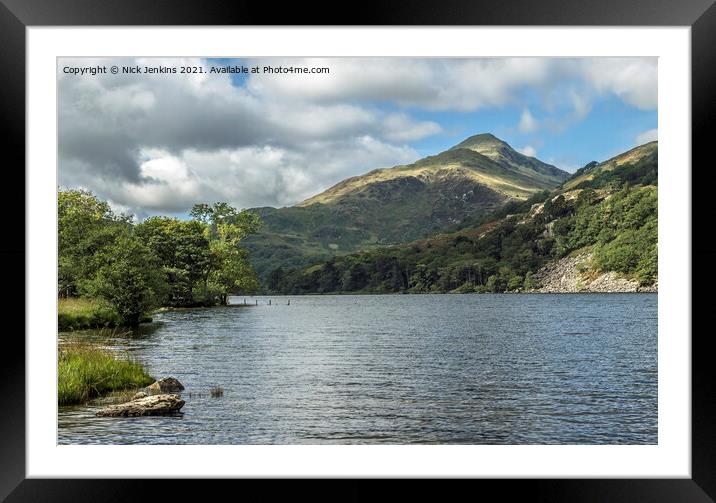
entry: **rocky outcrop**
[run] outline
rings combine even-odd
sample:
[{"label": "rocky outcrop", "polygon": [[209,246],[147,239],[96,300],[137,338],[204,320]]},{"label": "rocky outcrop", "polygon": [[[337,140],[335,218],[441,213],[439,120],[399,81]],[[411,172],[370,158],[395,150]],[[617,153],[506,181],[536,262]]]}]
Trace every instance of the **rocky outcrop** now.
[{"label": "rocky outcrop", "polygon": [[152,384],[146,387],[145,390],[150,393],[156,394],[161,393],[177,393],[184,390],[184,386],[176,378],[170,377],[166,377],[156,381]]},{"label": "rocky outcrop", "polygon": [[185,403],[177,394],[162,394],[137,398],[125,403],[109,406],[97,412],[96,415],[106,417],[127,417],[150,416],[160,416],[173,415],[178,413]]},{"label": "rocky outcrop", "polygon": [[532,278],[540,286],[530,291],[545,293],[563,293],[596,292],[608,293],[625,292],[657,292],[658,284],[646,287],[640,286],[638,281],[623,276],[615,272],[602,273],[594,270],[590,265],[592,254],[587,253],[572,257],[567,257],[543,266]]}]

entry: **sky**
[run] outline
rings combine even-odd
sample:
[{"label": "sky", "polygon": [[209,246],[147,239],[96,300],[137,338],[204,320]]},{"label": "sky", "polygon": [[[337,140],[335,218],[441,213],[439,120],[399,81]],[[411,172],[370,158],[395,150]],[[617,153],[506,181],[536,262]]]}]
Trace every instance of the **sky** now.
[{"label": "sky", "polygon": [[[592,161],[604,160],[657,137],[657,58],[501,58],[459,59],[368,58],[204,59],[197,58],[79,59],[60,58],[58,62],[59,136],[59,184],[61,188],[85,188],[109,202],[116,211],[132,213],[140,220],[156,213],[184,217],[194,203],[225,201],[239,208],[292,206],[346,178],[380,168],[406,164],[447,149],[474,134],[490,132],[521,152],[571,172]],[[321,73],[279,73],[265,68],[328,68]],[[249,73],[210,72],[244,67]],[[140,73],[125,73],[124,67],[139,68]],[[197,73],[180,73],[183,66]]]}]

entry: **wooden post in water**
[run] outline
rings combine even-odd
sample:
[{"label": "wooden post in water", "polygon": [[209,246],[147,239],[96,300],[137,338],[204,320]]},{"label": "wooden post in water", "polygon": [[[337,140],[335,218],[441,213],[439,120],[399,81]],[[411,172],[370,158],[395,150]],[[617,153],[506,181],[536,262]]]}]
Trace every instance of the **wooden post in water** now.
[{"label": "wooden post in water", "polygon": [[287,305],[290,305],[290,299],[288,299]]},{"label": "wooden post in water", "polygon": [[271,305],[271,300],[269,300],[269,305]]},{"label": "wooden post in water", "polygon": [[256,305],[258,305],[258,300],[256,300]]}]

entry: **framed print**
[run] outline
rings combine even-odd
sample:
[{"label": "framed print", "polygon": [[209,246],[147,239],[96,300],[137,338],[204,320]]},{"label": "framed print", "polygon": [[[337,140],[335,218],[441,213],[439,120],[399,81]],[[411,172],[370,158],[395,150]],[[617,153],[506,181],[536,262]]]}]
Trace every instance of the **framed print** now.
[{"label": "framed print", "polygon": [[[527,10],[513,1],[488,8],[472,1],[360,9],[350,27],[289,8],[276,16],[252,4],[208,8],[189,3],[5,2],[1,5],[4,133],[23,170],[7,187],[25,186],[25,221],[11,215],[3,254],[9,264],[25,259],[25,342],[8,354],[4,383],[2,496],[11,501],[57,497],[95,501],[133,493],[150,478],[468,478],[500,488],[515,482],[538,501],[712,501],[716,490],[714,474],[713,385],[708,373],[708,331],[695,329],[696,308],[708,299],[691,288],[710,281],[712,251],[705,239],[709,212],[705,169],[708,146],[706,126],[714,111],[713,48],[716,9],[710,1],[654,6],[631,2],[542,3]],[[6,288],[7,299],[18,304],[17,288]]]}]

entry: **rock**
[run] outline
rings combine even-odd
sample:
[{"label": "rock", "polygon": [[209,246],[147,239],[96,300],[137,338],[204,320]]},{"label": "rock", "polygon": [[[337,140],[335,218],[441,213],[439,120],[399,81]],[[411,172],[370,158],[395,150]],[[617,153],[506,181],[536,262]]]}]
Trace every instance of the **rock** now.
[{"label": "rock", "polygon": [[136,400],[142,398],[144,398],[148,396],[147,393],[143,392],[144,391],[139,391],[130,399],[132,400]]},{"label": "rock", "polygon": [[183,385],[175,378],[171,377],[166,377],[156,381],[150,385],[145,388],[148,392],[156,394],[159,393],[176,393],[181,391],[185,389]]},{"label": "rock", "polygon": [[175,394],[161,394],[134,399],[128,402],[122,404],[112,405],[98,411],[95,415],[106,417],[125,417],[148,416],[160,416],[177,414],[186,402]]},{"label": "rock", "polygon": [[533,281],[540,286],[532,292],[553,293],[600,292],[604,293],[623,292],[658,292],[658,282],[649,287],[640,287],[638,281],[627,278],[613,271],[604,273],[597,271],[592,265],[592,254],[584,253],[577,256],[566,257],[547,264],[534,274]]}]

